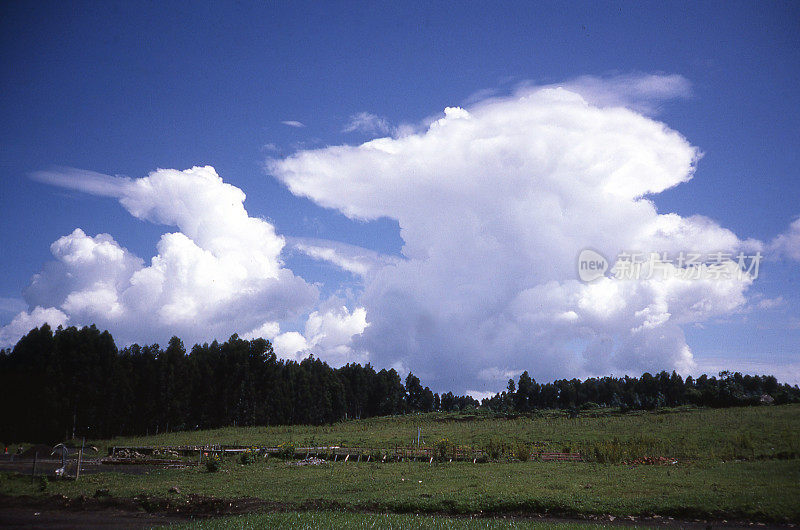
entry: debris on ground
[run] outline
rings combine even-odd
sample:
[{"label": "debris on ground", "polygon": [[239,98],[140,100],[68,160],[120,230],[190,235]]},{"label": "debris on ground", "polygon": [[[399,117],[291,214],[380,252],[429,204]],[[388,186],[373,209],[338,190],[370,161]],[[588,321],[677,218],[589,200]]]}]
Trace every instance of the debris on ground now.
[{"label": "debris on ground", "polygon": [[320,465],[325,464],[328,462],[323,459],[315,457],[311,457],[295,462],[290,462],[289,465],[299,466]]},{"label": "debris on ground", "polygon": [[141,459],[147,458],[145,457],[147,456],[134,450],[124,449],[120,449],[115,452],[113,456],[116,458]]},{"label": "debris on ground", "polygon": [[152,453],[153,456],[165,456],[177,458],[181,456],[177,451],[170,449],[161,449],[155,448]]},{"label": "debris on ground", "polygon": [[648,456],[622,462],[625,465],[674,465],[678,463],[678,461],[672,458],[662,457],[650,457]]}]

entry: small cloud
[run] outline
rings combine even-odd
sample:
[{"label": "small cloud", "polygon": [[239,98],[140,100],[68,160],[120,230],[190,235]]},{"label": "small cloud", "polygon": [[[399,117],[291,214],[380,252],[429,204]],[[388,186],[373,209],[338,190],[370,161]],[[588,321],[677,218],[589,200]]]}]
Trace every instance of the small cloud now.
[{"label": "small cloud", "polygon": [[372,271],[380,267],[397,262],[397,258],[380,254],[374,251],[360,247],[339,242],[321,239],[286,237],[287,241],[293,249],[314,259],[328,262],[357,276],[365,277]]},{"label": "small cloud", "polygon": [[267,143],[261,147],[261,151],[263,152],[274,153],[280,153],[281,151],[280,147],[273,143]]},{"label": "small cloud", "polygon": [[498,382],[504,384],[509,379],[514,379],[522,373],[522,370],[517,370],[501,369],[497,367],[491,367],[480,370],[477,377],[481,380],[491,382]]},{"label": "small cloud", "polygon": [[281,123],[288,126],[296,128],[302,128],[306,126],[301,122],[294,120],[285,120],[287,121],[282,121]]},{"label": "small cloud", "polygon": [[75,190],[99,196],[118,198],[122,197],[131,187],[132,181],[127,178],[108,175],[92,171],[67,167],[58,167],[43,171],[37,171],[30,174],[30,179],[47,184]]},{"label": "small cloud", "polygon": [[770,299],[771,298],[766,298],[759,301],[757,308],[767,310],[772,309],[783,306],[786,303],[782,296],[778,296],[778,297]]},{"label": "small cloud", "polygon": [[280,327],[278,322],[269,321],[262,324],[261,326],[243,334],[242,337],[245,340],[251,340],[261,338],[272,340],[280,333]]},{"label": "small cloud", "polygon": [[475,103],[482,102],[490,99],[500,94],[500,89],[496,88],[485,88],[476,91],[471,94],[463,101],[463,105],[467,106]]},{"label": "small cloud", "polygon": [[492,397],[499,392],[486,391],[474,390],[467,390],[466,393],[469,396],[481,402],[484,399],[488,399]]},{"label": "small cloud", "polygon": [[783,257],[797,261],[800,261],[800,217],[793,221],[787,230],[783,233],[779,235],[769,244],[768,249],[771,254],[778,257]]},{"label": "small cloud", "polygon": [[389,134],[393,128],[386,119],[370,113],[364,112],[352,115],[348,124],[344,127],[343,132],[361,132],[369,134]]}]

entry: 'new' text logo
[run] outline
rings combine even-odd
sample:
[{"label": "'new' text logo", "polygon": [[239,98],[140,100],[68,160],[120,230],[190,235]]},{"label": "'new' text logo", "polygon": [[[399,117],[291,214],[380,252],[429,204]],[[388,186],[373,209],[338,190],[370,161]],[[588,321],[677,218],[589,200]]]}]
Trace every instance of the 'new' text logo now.
[{"label": "'new' text logo", "polygon": [[578,255],[578,275],[581,281],[586,282],[591,282],[601,277],[603,277],[608,268],[608,262],[604,256],[593,250],[589,249],[585,249]]}]

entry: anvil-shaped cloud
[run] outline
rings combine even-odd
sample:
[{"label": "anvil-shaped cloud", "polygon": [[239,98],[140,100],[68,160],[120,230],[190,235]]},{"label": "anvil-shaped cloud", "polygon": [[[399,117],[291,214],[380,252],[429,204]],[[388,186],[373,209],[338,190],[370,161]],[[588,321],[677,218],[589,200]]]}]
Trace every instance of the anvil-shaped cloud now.
[{"label": "anvil-shaped cloud", "polygon": [[[268,161],[268,170],[294,193],[360,221],[386,217],[397,220],[404,244],[400,258],[342,244],[290,237],[288,246],[313,258],[328,261],[352,273],[364,287],[347,304],[335,299],[320,302],[318,290],[287,268],[281,258],[288,241],[268,222],[246,214],[243,191],[222,181],[212,167],[156,171],[138,180],[76,171],[39,172],[37,179],[117,199],[136,218],[179,228],[163,236],[149,265],[105,234],[91,236],[78,229],[50,246],[55,259],[34,277],[24,296],[30,307],[0,331],[0,341],[7,345],[37,323],[95,324],[110,330],[122,342],[160,340],[176,333],[189,343],[238,334],[268,337],[287,358],[312,352],[337,364],[353,360],[412,370],[435,389],[480,392],[499,390],[508,377],[528,369],[537,379],[673,369],[689,372],[696,364],[681,327],[741,310],[752,276],[720,280],[704,272],[699,279],[680,278],[680,265],[670,265],[665,273],[632,282],[603,277],[589,284],[578,281],[576,258],[587,247],[611,259],[622,251],[725,253],[768,251],[796,257],[798,223],[769,245],[741,239],[709,218],[658,212],[650,197],[692,179],[701,153],[677,132],[645,114],[655,109],[646,100],[686,94],[689,85],[680,76],[616,78],[608,83],[585,77],[565,87],[528,87],[510,96],[485,99],[466,108],[452,107],[426,125],[394,127],[395,135],[363,143],[300,151],[289,157]],[[282,324],[302,318],[304,330],[280,333]]]},{"label": "anvil-shaped cloud", "polygon": [[[734,311],[745,303],[744,294],[752,279],[721,281],[655,277],[640,281],[622,282],[606,278],[587,285],[577,280],[576,259],[583,248],[592,248],[611,258],[623,250],[677,254],[681,251],[728,252],[759,250],[759,242],[745,241],[708,218],[660,214],[648,197],[692,179],[701,152],[679,134],[660,122],[617,104],[584,79],[579,85],[590,87],[595,104],[574,91],[559,87],[529,88],[510,97],[493,98],[467,108],[447,108],[442,117],[423,128],[353,146],[344,145],[304,151],[268,162],[268,169],[293,192],[355,219],[369,220],[386,216],[399,221],[405,260],[387,264],[366,278],[362,299],[370,325],[354,342],[379,366],[406,366],[437,387],[479,391],[501,387],[502,378],[528,368],[539,378],[666,369],[691,370],[695,361],[680,326]],[[652,75],[637,96],[648,86],[664,88]]]}]

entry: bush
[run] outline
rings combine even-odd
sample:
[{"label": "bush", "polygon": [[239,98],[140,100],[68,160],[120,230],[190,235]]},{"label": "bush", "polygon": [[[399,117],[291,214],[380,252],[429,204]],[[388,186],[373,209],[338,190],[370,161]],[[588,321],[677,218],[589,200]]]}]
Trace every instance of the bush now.
[{"label": "bush", "polygon": [[504,452],[504,445],[502,441],[496,437],[492,437],[489,441],[484,448],[485,453],[493,460],[496,460],[500,459]]},{"label": "bush", "polygon": [[291,459],[295,456],[296,445],[292,442],[286,442],[278,445],[278,451],[277,456],[281,458],[287,459]]},{"label": "bush", "polygon": [[597,463],[610,463],[615,464],[619,463],[624,459],[625,455],[623,444],[619,440],[615,438],[616,439],[603,441],[595,443],[590,453],[589,453]]},{"label": "bush", "polygon": [[254,448],[250,448],[241,454],[239,460],[242,465],[247,465],[255,462],[257,455],[257,450]]},{"label": "bush", "polygon": [[43,492],[47,490],[49,482],[48,478],[43,475],[39,477],[38,485],[39,491]]},{"label": "bush", "polygon": [[206,471],[213,473],[219,471],[221,467],[221,458],[217,455],[210,455],[205,459],[205,463]]},{"label": "bush", "polygon": [[514,447],[514,454],[515,458],[523,462],[528,461],[531,455],[531,447],[529,444],[522,442],[518,442]]},{"label": "bush", "polygon": [[454,445],[450,440],[446,438],[442,438],[436,442],[435,446],[436,450],[435,454],[437,459],[443,460],[447,458],[449,454],[453,455],[454,449]]}]

